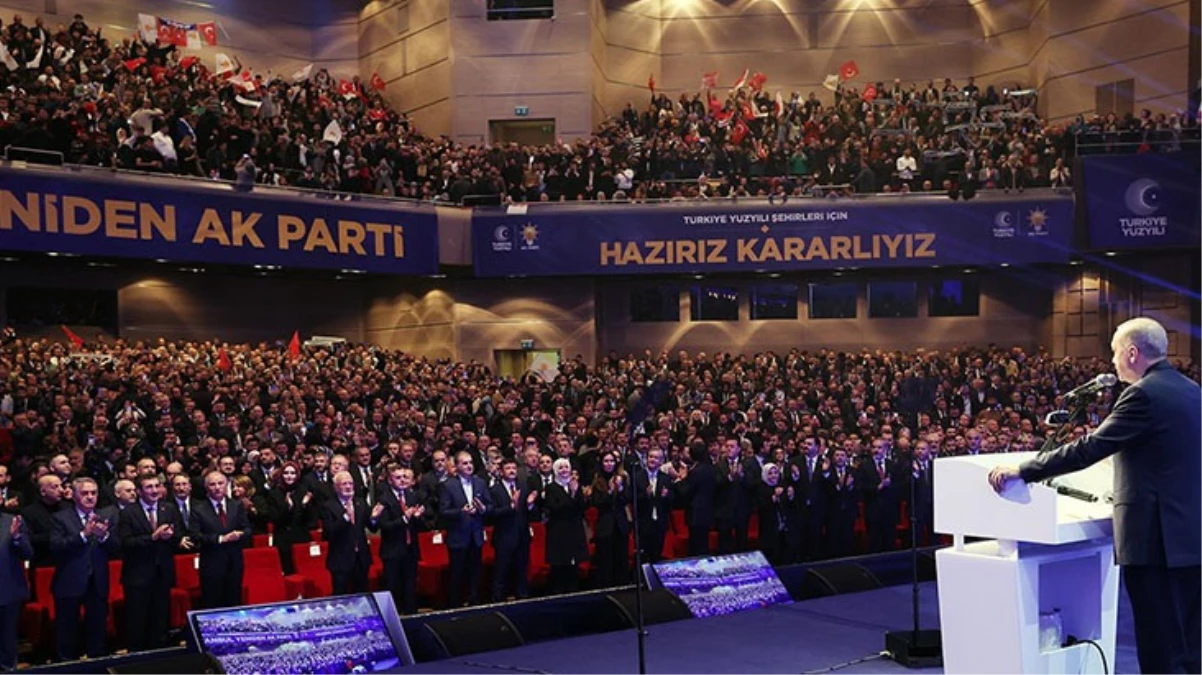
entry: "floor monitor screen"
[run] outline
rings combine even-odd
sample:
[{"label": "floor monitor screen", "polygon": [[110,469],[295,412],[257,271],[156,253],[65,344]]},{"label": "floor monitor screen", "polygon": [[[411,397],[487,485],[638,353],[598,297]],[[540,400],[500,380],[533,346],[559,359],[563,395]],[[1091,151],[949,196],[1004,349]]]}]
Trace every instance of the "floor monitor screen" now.
[{"label": "floor monitor screen", "polygon": [[717,616],[760,607],[791,602],[791,598],[761,551],[719,556],[690,558],[656,563],[652,567],[660,585],[680,598],[689,608],[695,617]]}]

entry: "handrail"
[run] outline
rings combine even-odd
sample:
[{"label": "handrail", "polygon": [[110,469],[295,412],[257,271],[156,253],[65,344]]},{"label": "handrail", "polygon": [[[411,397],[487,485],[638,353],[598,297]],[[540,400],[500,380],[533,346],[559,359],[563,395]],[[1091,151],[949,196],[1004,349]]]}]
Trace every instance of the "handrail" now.
[{"label": "handrail", "polygon": [[[629,194],[623,199],[570,201],[522,202],[510,204],[502,202],[498,208],[519,207],[536,205],[541,208],[570,206],[600,208],[621,205],[752,203],[772,205],[805,202],[827,202],[835,200],[900,199],[910,200],[927,197],[946,199],[946,194],[942,189],[929,192],[915,191],[909,192],[845,193],[852,184],[815,184],[807,187],[804,195],[782,195],[710,196],[631,199]],[[442,200],[417,200],[408,198],[320,189],[312,189],[256,183],[253,191],[260,194],[278,194],[310,199],[314,198],[356,202],[399,203],[407,206],[473,208]],[[50,171],[89,172],[161,181],[165,180],[216,187],[223,186],[233,191],[235,183],[226,179],[189,176],[78,164],[49,165],[33,163],[26,168]],[[1029,188],[1026,194],[1071,194],[1071,188]],[[992,195],[1002,193],[1001,189],[977,189],[977,198],[988,198]],[[650,182],[695,184],[697,179],[657,179]],[[20,161],[4,159],[7,165],[15,165]],[[764,178],[792,178],[792,176],[767,176]],[[23,149],[9,145],[13,149]]]}]

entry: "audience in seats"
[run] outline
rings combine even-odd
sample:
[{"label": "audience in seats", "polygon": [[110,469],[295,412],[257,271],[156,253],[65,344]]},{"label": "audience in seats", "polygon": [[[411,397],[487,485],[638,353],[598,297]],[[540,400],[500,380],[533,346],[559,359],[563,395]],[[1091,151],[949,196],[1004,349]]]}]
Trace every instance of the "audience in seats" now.
[{"label": "audience in seats", "polygon": [[[555,378],[498,378],[482,363],[440,361],[354,344],[308,349],[295,359],[281,346],[185,341],[134,342],[94,337],[82,351],[111,358],[109,367],[53,342],[9,334],[0,345],[0,429],[13,439],[11,459],[0,466],[6,541],[0,571],[29,555],[35,600],[52,611],[59,659],[103,655],[116,647],[147,648],[166,644],[174,554],[198,553],[202,603],[209,607],[241,603],[240,554],[256,533],[272,535],[282,554],[288,543],[326,547],[317,573],[329,573],[334,592],[390,589],[402,613],[442,602],[440,590],[420,583],[425,565],[447,570],[451,606],[540,593],[621,584],[631,579],[629,544],[637,512],[643,560],[760,549],[777,565],[898,548],[907,540],[912,512],[922,541],[931,542],[934,458],[1038,448],[1046,432],[1043,417],[1060,405],[1062,394],[1107,369],[1102,359],[1055,359],[1045,352],[995,346],[937,351],[830,351],[604,354],[595,365],[567,358]],[[1106,416],[1115,394],[1106,390],[1073,429],[1085,434]],[[124,603],[110,598],[110,561],[120,560]],[[111,609],[123,642],[108,644],[106,624]],[[25,599],[4,587],[0,612]],[[430,540],[450,566],[422,555]],[[1199,367],[1190,362],[1175,365],[1196,380]]]}]

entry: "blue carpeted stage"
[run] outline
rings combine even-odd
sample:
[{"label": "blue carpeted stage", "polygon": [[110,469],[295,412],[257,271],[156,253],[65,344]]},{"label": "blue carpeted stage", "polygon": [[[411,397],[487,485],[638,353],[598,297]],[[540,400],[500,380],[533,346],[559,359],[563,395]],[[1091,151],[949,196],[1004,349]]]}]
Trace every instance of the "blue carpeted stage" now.
[{"label": "blue carpeted stage", "polygon": [[[873,658],[845,667],[838,672],[857,673],[940,672],[938,668],[911,671],[877,655],[883,647],[884,632],[910,626],[912,589],[906,584],[866,592],[838,595],[715,618],[687,620],[651,626],[646,646],[648,673],[795,673],[821,671],[867,657]],[[635,632],[627,630],[527,645],[522,647],[417,664],[396,672],[411,673],[496,673],[501,671],[539,673],[636,673],[637,667]],[[1138,673],[1129,605],[1124,592],[1120,594],[1116,673]],[[923,627],[938,627],[938,605],[935,583],[924,583],[921,590],[920,614]]]}]

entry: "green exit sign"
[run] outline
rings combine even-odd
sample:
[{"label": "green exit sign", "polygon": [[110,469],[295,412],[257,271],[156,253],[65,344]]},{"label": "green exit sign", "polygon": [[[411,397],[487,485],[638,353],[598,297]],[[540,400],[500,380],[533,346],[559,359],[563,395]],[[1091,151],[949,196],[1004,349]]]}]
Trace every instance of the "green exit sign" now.
[{"label": "green exit sign", "polygon": [[529,108],[526,106],[515,106],[514,111],[515,115],[519,117],[525,117],[529,115]]}]

